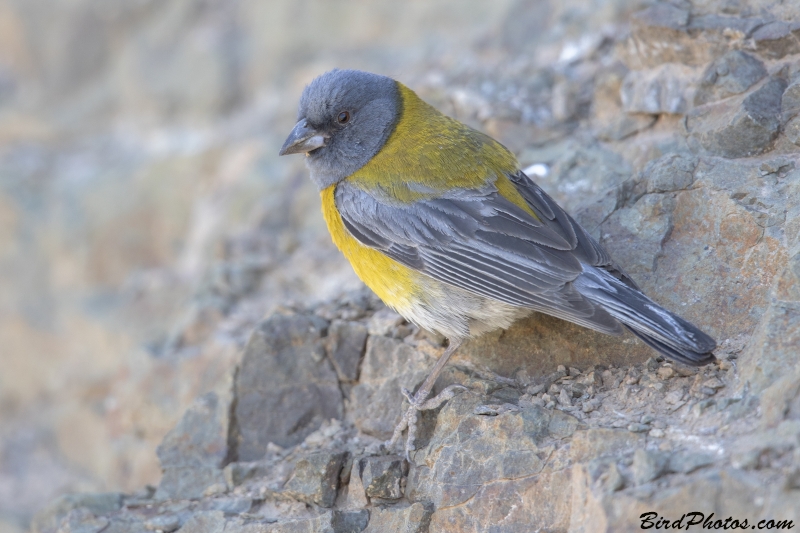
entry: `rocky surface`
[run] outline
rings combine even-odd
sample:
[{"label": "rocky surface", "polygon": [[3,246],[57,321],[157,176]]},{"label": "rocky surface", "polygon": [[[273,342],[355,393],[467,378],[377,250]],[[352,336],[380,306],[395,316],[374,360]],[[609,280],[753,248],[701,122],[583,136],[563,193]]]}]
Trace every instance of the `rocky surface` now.
[{"label": "rocky surface", "polygon": [[[146,365],[130,366],[156,384],[126,387],[122,400],[157,393],[162,441],[158,449],[129,458],[134,445],[119,448],[128,466],[160,460],[161,478],[60,496],[39,512],[31,524],[35,531],[274,531],[289,532],[432,531],[635,531],[643,513],[655,512],[672,520],[694,511],[753,522],[763,519],[800,521],[800,84],[800,11],[794,5],[763,0],[675,2],[518,2],[497,6],[483,37],[452,56],[416,57],[400,78],[444,111],[494,135],[515,151],[531,175],[594,234],[647,293],[718,338],[717,363],[694,370],[662,360],[632,337],[608,337],[547,317],[535,316],[465,344],[436,386],[460,383],[468,388],[422,419],[410,461],[383,446],[405,406],[399,387],[417,387],[442,349],[443,339],[407,324],[363,289],[344,290],[338,255],[324,243],[324,228],[300,221],[317,209],[301,171],[274,185],[276,193],[259,222],[223,239],[225,253],[214,261],[197,253],[184,264],[211,265],[198,283],[197,296]],[[214,84],[215,91],[188,93],[201,106],[233,106],[248,93]],[[243,150],[225,164],[248,174],[254,154]],[[162,65],[161,73],[201,58],[184,51]],[[198,217],[220,212],[199,201]],[[288,222],[275,209],[285,203],[294,214]],[[182,85],[167,75],[164,94]],[[207,203],[225,192],[222,179]],[[313,65],[296,87],[321,70]],[[124,407],[133,418],[147,410]],[[209,175],[226,175],[222,164]]]}]

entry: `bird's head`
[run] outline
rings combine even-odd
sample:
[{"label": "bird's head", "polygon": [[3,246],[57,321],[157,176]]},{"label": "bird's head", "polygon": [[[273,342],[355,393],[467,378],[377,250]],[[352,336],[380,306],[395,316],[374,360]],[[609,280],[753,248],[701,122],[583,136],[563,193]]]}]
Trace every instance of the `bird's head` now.
[{"label": "bird's head", "polygon": [[312,178],[322,190],[347,177],[362,167],[380,150],[393,130],[401,111],[401,102],[397,83],[391,78],[361,71],[336,69],[321,75],[315,79],[305,88],[300,101],[297,123],[281,148],[279,155],[305,153]]}]

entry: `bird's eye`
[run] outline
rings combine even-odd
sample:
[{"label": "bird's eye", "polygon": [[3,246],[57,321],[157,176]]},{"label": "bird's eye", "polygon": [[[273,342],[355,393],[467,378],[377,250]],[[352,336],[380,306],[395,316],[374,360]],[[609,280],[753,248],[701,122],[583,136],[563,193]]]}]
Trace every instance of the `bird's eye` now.
[{"label": "bird's eye", "polygon": [[339,124],[346,124],[350,119],[350,113],[347,111],[343,111],[338,114],[337,119],[337,120]]}]

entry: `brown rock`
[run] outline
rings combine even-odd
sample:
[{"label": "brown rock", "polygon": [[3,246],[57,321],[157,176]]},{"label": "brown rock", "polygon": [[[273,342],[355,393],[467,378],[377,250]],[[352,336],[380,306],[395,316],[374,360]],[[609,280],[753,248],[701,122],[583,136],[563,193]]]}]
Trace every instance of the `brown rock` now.
[{"label": "brown rock", "polygon": [[[413,533],[428,533],[434,506],[428,502],[415,502],[409,505],[383,507],[379,506],[372,509],[368,526],[363,533],[381,533],[393,531]],[[440,531],[436,529],[432,531]]]},{"label": "brown rock", "polygon": [[736,94],[741,94],[767,75],[767,71],[762,62],[747,53],[737,50],[729,52],[713,61],[705,70],[696,93],[694,103],[700,105],[714,101],[723,99]]},{"label": "brown rock", "polygon": [[339,482],[339,475],[347,456],[347,452],[331,453],[325,452],[311,453],[296,462],[294,473],[283,488],[283,493],[297,500],[328,508],[333,506],[336,499]]},{"label": "brown rock", "polygon": [[359,460],[359,471],[366,495],[370,498],[377,498],[383,500],[395,500],[403,497],[401,481],[405,473],[405,460],[398,456],[385,456],[381,457],[367,457]]},{"label": "brown rock", "polygon": [[691,138],[710,153],[730,158],[746,157],[762,153],[770,149],[779,132],[781,98],[787,83],[779,78],[771,78],[757,89],[744,97],[734,98],[721,102],[697,107],[687,116],[687,127]]},{"label": "brown rock", "polygon": [[794,54],[800,52],[800,22],[771,21],[760,27],[751,35],[757,52],[765,57],[772,59],[781,58],[789,54]]}]

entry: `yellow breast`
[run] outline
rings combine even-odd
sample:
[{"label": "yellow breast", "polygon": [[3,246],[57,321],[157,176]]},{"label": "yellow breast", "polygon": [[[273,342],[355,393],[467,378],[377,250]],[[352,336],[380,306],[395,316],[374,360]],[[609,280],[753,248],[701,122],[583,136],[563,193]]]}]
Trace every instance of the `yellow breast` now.
[{"label": "yellow breast", "polygon": [[421,274],[397,262],[378,251],[361,244],[348,232],[335,205],[334,196],[335,185],[321,191],[322,211],[333,242],[348,259],[359,278],[387,304],[402,314],[411,309],[418,298]]}]

